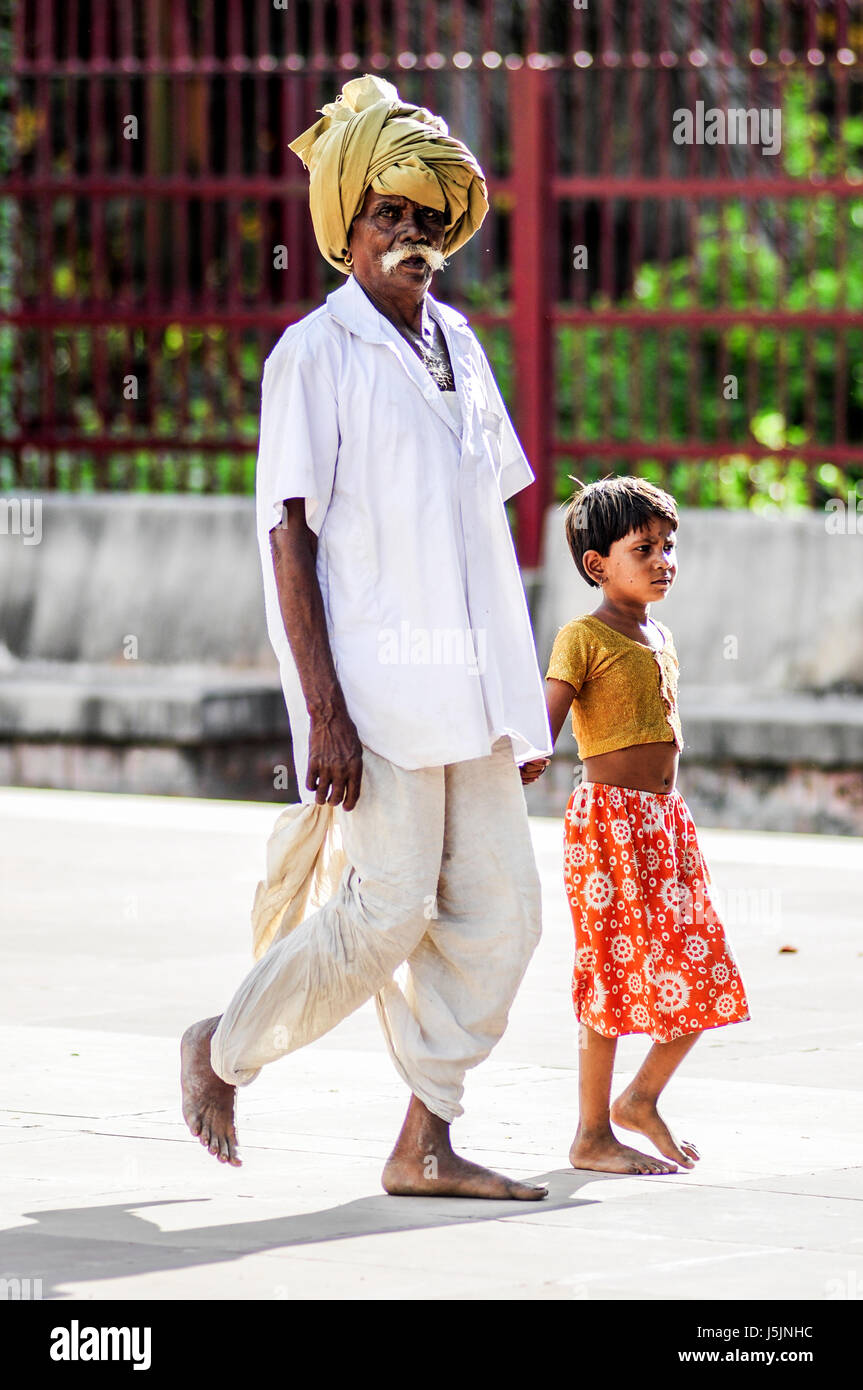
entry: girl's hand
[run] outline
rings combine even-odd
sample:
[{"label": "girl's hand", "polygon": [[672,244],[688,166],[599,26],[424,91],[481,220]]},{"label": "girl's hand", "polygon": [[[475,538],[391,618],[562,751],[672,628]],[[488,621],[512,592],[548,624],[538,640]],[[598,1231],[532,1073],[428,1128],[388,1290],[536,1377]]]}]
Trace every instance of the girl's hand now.
[{"label": "girl's hand", "polygon": [[522,784],[527,785],[537,780],[544,772],[551,762],[550,757],[523,763],[519,768]]}]

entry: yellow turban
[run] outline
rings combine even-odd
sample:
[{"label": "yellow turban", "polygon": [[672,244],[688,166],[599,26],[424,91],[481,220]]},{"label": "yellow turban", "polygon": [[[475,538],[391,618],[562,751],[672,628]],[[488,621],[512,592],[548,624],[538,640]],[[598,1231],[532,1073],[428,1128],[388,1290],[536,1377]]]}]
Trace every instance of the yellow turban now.
[{"label": "yellow turban", "polygon": [[367,189],[404,196],[421,205],[449,212],[442,252],[447,255],[464,245],[482,224],[488,210],[487,188],[482,170],[466,145],[449,135],[447,123],[424,108],[404,103],[390,81],[368,74],[345,83],[340,98],[321,107],[322,118],[288,145],[310,171],[310,207],[318,247],[330,264],[347,275],[348,230],[362,206]]}]

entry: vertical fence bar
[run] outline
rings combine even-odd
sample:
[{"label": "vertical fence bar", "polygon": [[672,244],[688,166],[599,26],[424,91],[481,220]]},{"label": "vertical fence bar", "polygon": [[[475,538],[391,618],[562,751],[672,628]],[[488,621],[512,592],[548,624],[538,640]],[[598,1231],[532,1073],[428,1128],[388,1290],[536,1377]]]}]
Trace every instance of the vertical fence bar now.
[{"label": "vertical fence bar", "polygon": [[[135,66],[133,43],[132,16],[128,6],[121,6],[118,13],[120,61],[119,65],[123,75],[117,84],[120,106],[117,115],[121,125],[127,115],[135,114],[133,110],[131,73]],[[123,201],[123,211],[122,216],[124,241],[123,254],[124,282],[120,288],[118,296],[120,302],[130,310],[134,302],[133,248],[132,211],[133,200],[127,196]],[[121,137],[120,146],[121,150],[120,169],[125,177],[130,178],[132,174],[134,141]]]},{"label": "vertical fence bar", "polygon": [[[621,46],[624,52],[625,72],[627,86],[629,125],[632,135],[631,167],[634,177],[641,177],[644,172],[643,125],[639,115],[644,83],[642,0],[635,0],[629,11],[629,27]],[[642,333],[630,330],[629,342],[631,367],[628,385],[628,422],[630,435],[643,432]],[[627,293],[634,295],[636,273],[642,257],[643,199],[630,199],[628,205],[628,236]]]},{"label": "vertical fence bar", "polygon": [[[728,374],[728,332],[723,326],[718,333],[719,350],[718,355],[718,379],[710,383],[712,391],[718,392],[719,410],[719,434],[722,441],[730,437],[729,422],[729,403],[723,388]],[[718,199],[719,235],[719,266],[717,304],[721,308],[728,306],[728,200],[723,196]],[[720,109],[727,110],[729,105],[728,94],[728,75],[722,59],[721,36],[718,57],[717,76],[718,104]],[[729,145],[722,141],[716,148],[719,178],[729,178]],[[720,11],[720,24],[725,12]]]},{"label": "vertical fence bar", "polygon": [[379,67],[384,56],[383,51],[383,28],[381,12],[381,0],[368,0],[367,10],[369,61],[372,68]]},{"label": "vertical fence bar", "polygon": [[[817,250],[815,228],[816,196],[805,199],[805,220],[804,259],[807,294],[806,308],[811,311],[815,306],[815,277]],[[810,439],[814,434],[815,424],[814,393],[814,376],[815,372],[814,345],[815,334],[807,331],[804,335],[804,423]],[[805,75],[807,95],[807,114],[812,114],[817,108],[817,71],[809,64],[808,51],[804,60],[807,64]],[[810,171],[816,167],[815,133],[810,123],[809,158],[808,163]]]},{"label": "vertical fence bar", "polygon": [[[699,386],[702,341],[700,328],[693,324],[688,333],[687,391],[687,425],[690,433],[694,434],[700,429],[703,416]],[[683,215],[685,226],[685,245],[690,261],[687,271],[687,285],[694,303],[698,302],[698,265],[697,254],[698,228],[701,211],[699,200],[687,198],[684,202]],[[684,75],[688,109],[694,112],[700,92],[698,68],[690,63]],[[686,150],[687,177],[695,178],[698,173],[698,146],[693,142]],[[692,42],[694,48],[701,37],[696,27],[697,5],[691,7],[693,29]]]},{"label": "vertical fence bar", "polygon": [[[64,110],[64,124],[68,131],[75,131],[80,79],[73,73],[77,58],[78,20],[78,0],[70,0],[67,10],[67,43],[65,57],[65,74],[62,80],[65,95]],[[79,331],[73,327],[69,330],[67,340],[69,353],[67,402],[62,423],[64,430],[72,431],[74,427],[74,403],[78,396],[80,364],[78,348]],[[77,209],[73,201],[65,222],[64,253],[71,282],[74,286],[77,271]],[[79,454],[71,454],[71,466],[66,469],[66,485],[80,485],[81,462]],[[70,155],[69,168],[73,174],[76,161]]]},{"label": "vertical fence bar", "polygon": [[466,20],[463,0],[453,0],[451,13],[452,21],[450,64],[450,80],[449,85],[451,117],[449,121],[450,127],[463,133],[461,139],[466,133],[466,113],[467,109],[466,86],[460,71],[453,68],[452,61],[455,54],[464,50],[466,42]]},{"label": "vertical fence bar", "polygon": [[[23,406],[23,368],[24,362],[23,329],[19,323],[11,329],[13,342],[11,394],[12,443],[11,452],[12,486],[21,486],[21,445],[25,433]],[[20,65],[26,60],[26,13],[23,5],[18,5],[13,12],[13,26],[11,111],[12,121],[18,123],[22,109]],[[8,307],[12,313],[20,308],[22,300],[20,278],[24,252],[23,238],[24,200],[20,199],[12,214],[12,246],[11,251],[14,279]],[[17,171],[23,159],[20,154],[13,156],[12,170]]]},{"label": "vertical fence bar", "polygon": [[[805,15],[804,60],[808,67],[810,109],[813,113],[819,110],[818,93],[820,69],[819,60],[821,56],[816,21],[816,9],[811,0],[805,0]],[[817,396],[816,347],[820,345],[818,332],[806,332],[805,337],[805,426],[809,441],[814,442],[817,436]],[[817,272],[818,246],[815,224],[821,198],[807,200],[807,281],[809,285],[809,307],[814,307],[815,279]],[[818,166],[817,137],[813,122],[810,169],[815,170]],[[815,463],[809,460],[807,470],[810,494],[814,493],[814,477]]]},{"label": "vertical fence bar", "polygon": [[[757,408],[759,373],[759,331],[756,326],[748,333],[746,343],[746,381],[745,392],[747,423],[749,429]],[[747,63],[746,102],[747,108],[756,108],[758,103],[758,90],[757,77],[762,68],[754,63],[753,57],[760,49],[761,4],[759,0],[753,7],[751,29],[749,36],[749,52],[744,56]],[[750,252],[757,243],[757,212],[755,200],[750,199],[745,201],[746,213],[746,232],[749,239],[750,253],[747,259],[747,301],[754,305],[759,297],[755,279],[755,256]]]},{"label": "vertical fence bar", "polygon": [[[193,65],[190,48],[189,13],[185,5],[175,4],[172,11],[172,96],[171,109],[176,136],[173,143],[174,160],[173,175],[187,183],[191,166],[190,145],[194,139],[194,131],[190,129],[190,75]],[[172,289],[172,308],[180,322],[190,311],[190,251],[189,222],[192,201],[189,196],[173,197],[171,213],[174,229],[172,260],[175,271]],[[176,385],[172,395],[172,416],[177,422],[181,436],[187,434],[192,420],[190,406],[190,345],[188,328],[183,324],[178,366],[179,370],[174,375]],[[175,454],[171,461],[174,479],[180,476],[181,459]]]},{"label": "vertical fence bar", "polygon": [[[657,71],[656,117],[657,125],[657,160],[659,176],[664,179],[669,177],[670,100],[670,69],[676,62],[676,55],[671,48],[669,0],[661,0],[659,18],[659,67]],[[658,379],[657,384],[658,406],[658,431],[661,441],[668,437],[669,399],[668,395],[669,373],[667,369],[668,357],[668,331],[664,326],[657,329],[658,355]],[[668,272],[671,241],[670,237],[669,200],[661,198],[658,209],[658,251],[662,281],[663,300],[667,302],[669,293]]]},{"label": "vertical fence bar", "polygon": [[[151,179],[158,171],[156,128],[160,85],[158,7],[157,0],[148,0],[145,8],[144,55],[145,110],[144,115],[144,172]],[[153,312],[161,302],[158,261],[160,246],[157,194],[151,192],[144,200],[144,308]],[[149,322],[143,331],[147,366],[145,375],[146,407],[144,413],[145,426],[150,434],[155,432],[156,411],[159,391],[159,334]],[[144,481],[149,482],[151,471],[148,466]]]},{"label": "vertical fence bar", "polygon": [[338,0],[337,21],[337,37],[336,41],[338,52],[336,57],[340,60],[353,51],[353,9],[352,0]]},{"label": "vertical fence bar", "polygon": [[547,276],[548,261],[547,230],[552,226],[550,180],[554,149],[548,119],[548,75],[527,66],[510,71],[511,109],[520,113],[513,125],[513,180],[515,211],[512,229],[513,339],[518,425],[523,446],[536,474],[536,484],[517,495],[518,551],[522,564],[532,568],[539,563],[543,516],[551,491],[549,386],[551,382],[550,334],[552,329]]},{"label": "vertical fence bar", "polygon": [[[847,29],[848,11],[847,0],[838,0],[838,10],[834,52],[832,56],[832,72],[835,85],[835,118],[837,137],[835,143],[838,159],[837,176],[847,178],[846,146],[843,131],[849,113],[848,92],[848,69],[845,63],[838,61],[836,55],[847,47]],[[847,443],[848,385],[848,331],[843,327],[837,337],[837,359],[834,380],[833,412],[835,436],[838,443]],[[840,305],[848,302],[848,267],[847,236],[850,208],[847,202],[836,199],[836,214],[838,229],[836,253],[838,271],[838,297]]]},{"label": "vertical fence bar", "polygon": [[[615,69],[608,65],[613,46],[610,8],[604,5],[599,14],[598,50],[599,68],[592,80],[599,84],[599,142],[598,173],[610,188],[614,178],[613,155],[613,88]],[[611,305],[615,294],[615,221],[618,203],[612,197],[601,197],[599,205],[600,251],[599,286],[604,302]],[[609,436],[612,432],[615,387],[614,364],[616,348],[616,332],[609,327],[602,335],[601,351],[602,355],[600,417],[603,433]]]},{"label": "vertical fence bar", "polygon": [[537,53],[541,51],[541,5],[537,3],[528,3],[527,8],[527,53]]},{"label": "vertical fence bar", "polygon": [[438,27],[440,18],[438,6],[430,5],[426,9],[423,17],[421,33],[423,64],[422,93],[421,102],[430,109],[434,109],[438,104],[434,97],[441,91],[437,69],[428,66],[428,58],[439,51]]},{"label": "vertical fence bar", "polygon": [[[46,0],[37,15],[35,60],[39,74],[36,79],[36,119],[43,122],[42,129],[35,129],[36,174],[44,179],[50,175],[54,151],[53,138],[53,109],[51,80],[49,75],[52,55],[54,4]],[[37,289],[37,304],[39,308],[49,309],[53,301],[52,268],[54,260],[53,194],[43,186],[36,200],[38,211],[38,246],[34,270]],[[54,416],[53,376],[51,358],[52,328],[46,325],[39,334],[39,369],[36,396],[36,426],[52,425]],[[50,453],[45,486],[53,487],[55,482],[53,453]],[[43,469],[41,453],[37,467]]]},{"label": "vertical fence bar", "polygon": [[[227,300],[229,312],[241,308],[242,245],[241,240],[243,203],[235,191],[243,176],[243,137],[245,129],[242,102],[242,84],[246,81],[247,61],[245,55],[242,22],[242,0],[229,0],[228,44],[226,58],[228,92],[227,165],[226,172],[234,188],[225,197],[228,288]],[[226,409],[231,420],[238,418],[242,404],[241,375],[237,346],[238,330],[232,327],[223,336],[224,393]],[[217,455],[215,468],[211,468],[207,490],[222,490]]]},{"label": "vertical fence bar", "polygon": [[[288,147],[290,141],[298,136],[304,127],[301,100],[304,88],[299,76],[291,75],[284,82],[281,95],[282,123],[281,132],[281,171],[289,177],[297,176],[304,172],[298,158]],[[285,222],[286,232],[285,243],[287,250],[288,262],[285,298],[290,302],[298,302],[302,297],[303,280],[301,276],[304,259],[304,206],[299,198],[292,196],[287,199]]]},{"label": "vertical fence bar", "polygon": [[[216,249],[216,214],[215,199],[204,195],[200,200],[201,234],[201,306],[207,313],[207,319],[203,326],[203,339],[201,351],[201,374],[208,411],[207,424],[212,430],[212,402],[218,402],[221,385],[221,374],[219,370],[219,353],[213,338],[214,321],[218,316],[215,305],[218,293],[216,277],[218,273]],[[203,172],[211,173],[214,165],[215,141],[213,136],[214,114],[214,85],[212,75],[216,65],[215,38],[215,19],[212,5],[203,6],[199,43],[199,60],[204,78],[204,93],[202,103],[201,159]]]},{"label": "vertical fence bar", "polygon": [[[90,146],[91,171],[102,180],[109,169],[109,151],[106,136],[106,89],[108,80],[107,17],[104,0],[97,0],[92,9],[92,46],[88,81],[89,109],[88,129]],[[89,252],[91,303],[97,309],[109,301],[107,273],[107,198],[103,195],[94,197],[89,208],[91,238]],[[91,351],[94,368],[94,397],[101,427],[104,431],[118,396],[115,383],[111,382],[111,366],[109,358],[108,329],[103,323],[94,327]],[[102,453],[96,463],[96,471],[100,472],[103,485],[111,481],[110,456]]]}]

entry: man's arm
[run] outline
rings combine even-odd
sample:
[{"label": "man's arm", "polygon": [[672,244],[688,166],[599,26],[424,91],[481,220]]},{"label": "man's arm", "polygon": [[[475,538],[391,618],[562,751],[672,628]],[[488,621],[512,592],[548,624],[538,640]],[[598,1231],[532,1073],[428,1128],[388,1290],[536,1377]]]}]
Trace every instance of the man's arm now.
[{"label": "man's arm", "polygon": [[322,598],[316,572],[317,537],[306,523],[304,498],[286,499],[282,523],[270,531],[270,543],[281,614],[310,716],[310,726],[307,789],[315,791],[317,804],[344,805],[344,810],[353,810],[360,793],[362,770],[362,748],[355,726],[350,718],[333,663]]}]

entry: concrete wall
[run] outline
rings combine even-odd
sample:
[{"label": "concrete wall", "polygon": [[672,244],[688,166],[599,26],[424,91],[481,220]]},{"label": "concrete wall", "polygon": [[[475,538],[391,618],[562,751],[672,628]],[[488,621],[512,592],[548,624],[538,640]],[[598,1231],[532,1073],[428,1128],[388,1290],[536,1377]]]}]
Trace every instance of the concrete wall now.
[{"label": "concrete wall", "polygon": [[28,545],[21,536],[0,535],[0,641],[14,657],[41,660],[124,663],[123,641],[130,633],[138,638],[138,659],[149,664],[217,664],[225,667],[276,669],[264,622],[263,594],[256,537],[254,500],[246,497],[187,497],[114,494],[87,496],[42,494],[42,533],[40,543]]},{"label": "concrete wall", "polygon": [[[27,545],[21,535],[0,533],[0,782],[286,800],[292,792],[273,785],[272,768],[290,761],[290,741],[275,661],[267,639],[252,498],[43,495],[40,544]],[[653,611],[673,629],[681,663],[681,705],[686,742],[680,786],[703,823],[863,834],[863,534],[829,534],[822,513],[772,519],[745,513],[684,511],[679,538],[680,574],[673,594]],[[547,516],[546,562],[532,602],[541,663],[545,663],[558,627],[599,602],[572,565],[563,534],[561,511]],[[578,770],[574,740],[566,727],[551,771],[527,795],[532,811],[560,815]],[[137,659],[127,661],[123,647],[131,636],[137,640]]]},{"label": "concrete wall", "polygon": [[38,544],[15,531],[13,512],[6,506],[0,538],[0,782],[22,785],[277,800],[295,798],[289,728],[276,664],[266,632],[253,498],[120,495],[82,496],[43,493]]}]

